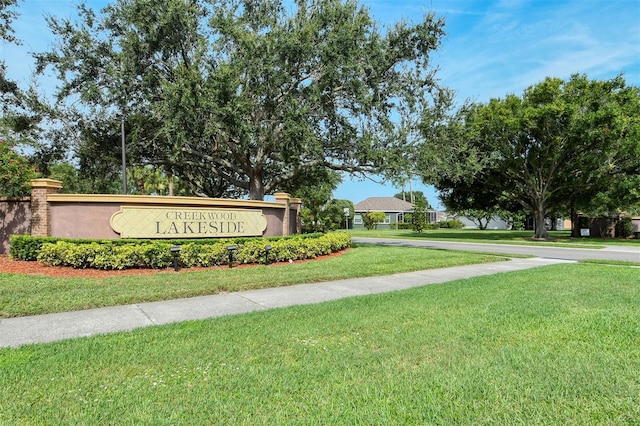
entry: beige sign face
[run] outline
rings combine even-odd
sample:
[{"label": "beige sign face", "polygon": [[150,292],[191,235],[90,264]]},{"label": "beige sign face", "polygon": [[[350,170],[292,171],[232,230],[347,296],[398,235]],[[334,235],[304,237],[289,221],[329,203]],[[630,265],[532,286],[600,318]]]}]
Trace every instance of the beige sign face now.
[{"label": "beige sign face", "polygon": [[120,211],[115,213],[111,218],[111,226],[114,231],[120,234],[122,238],[202,238],[252,236],[261,236],[266,228],[268,222],[260,210],[245,210],[194,208],[168,208],[136,207],[122,207]]}]

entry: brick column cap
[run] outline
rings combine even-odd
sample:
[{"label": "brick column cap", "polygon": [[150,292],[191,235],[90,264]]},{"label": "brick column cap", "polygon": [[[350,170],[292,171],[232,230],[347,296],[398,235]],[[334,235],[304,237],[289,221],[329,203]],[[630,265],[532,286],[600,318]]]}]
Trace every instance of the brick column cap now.
[{"label": "brick column cap", "polygon": [[31,187],[34,189],[53,189],[57,190],[62,188],[62,182],[57,180],[40,178],[41,179],[34,179],[30,181]]},{"label": "brick column cap", "polygon": [[276,202],[285,202],[285,203],[290,200],[290,194],[281,192],[277,193],[275,193],[274,196],[276,200]]}]

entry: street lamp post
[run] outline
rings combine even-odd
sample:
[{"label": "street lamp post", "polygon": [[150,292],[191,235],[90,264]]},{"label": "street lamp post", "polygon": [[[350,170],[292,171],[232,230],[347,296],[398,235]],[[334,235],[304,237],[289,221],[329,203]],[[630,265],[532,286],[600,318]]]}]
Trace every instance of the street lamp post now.
[{"label": "street lamp post", "polygon": [[125,124],[124,113],[121,119],[121,137],[122,159],[122,172],[123,190],[123,194],[127,195],[127,185],[126,162],[126,156],[125,133]]}]

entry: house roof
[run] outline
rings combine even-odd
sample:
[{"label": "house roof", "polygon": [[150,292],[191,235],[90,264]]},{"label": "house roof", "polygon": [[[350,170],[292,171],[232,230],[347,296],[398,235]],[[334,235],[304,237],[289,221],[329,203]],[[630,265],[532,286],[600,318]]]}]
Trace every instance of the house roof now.
[{"label": "house roof", "polygon": [[380,211],[385,212],[404,212],[413,211],[413,205],[410,203],[394,197],[371,197],[354,205],[354,210],[357,212]]}]

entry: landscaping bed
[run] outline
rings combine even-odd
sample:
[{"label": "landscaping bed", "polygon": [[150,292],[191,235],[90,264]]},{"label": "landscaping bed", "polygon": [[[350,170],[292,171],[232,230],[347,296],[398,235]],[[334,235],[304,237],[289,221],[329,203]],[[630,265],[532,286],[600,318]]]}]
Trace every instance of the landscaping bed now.
[{"label": "landscaping bed", "polygon": [[173,266],[186,267],[211,267],[228,265],[265,264],[284,261],[289,262],[311,259],[341,251],[351,246],[351,236],[343,231],[325,234],[303,235],[275,238],[251,238],[203,240],[76,240],[22,236],[12,236],[10,254],[13,259],[29,261],[37,261],[42,264],[52,266],[65,266],[80,269],[123,270],[148,268],[162,270]]},{"label": "landscaping bed", "polygon": [[[177,272],[172,267],[161,269],[155,269],[143,268],[119,270],[81,269],[65,266],[52,266],[43,264],[38,262],[17,260],[5,255],[0,255],[0,273],[67,278],[105,278],[121,276],[153,275],[163,273],[173,273]],[[295,264],[323,260],[340,256],[352,249],[348,248],[343,250],[311,259],[281,262],[273,262],[272,266]],[[178,272],[195,271],[203,271],[209,269],[228,268],[223,266],[217,266],[215,267],[196,267],[180,269]],[[240,264],[234,266],[234,269],[241,269],[255,267],[260,264]]]}]

